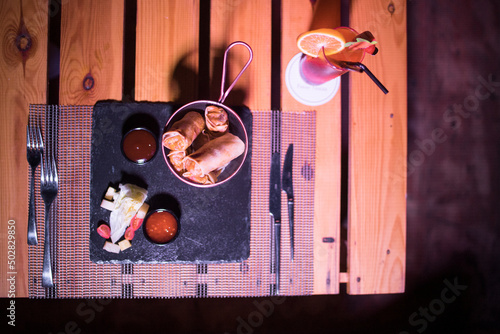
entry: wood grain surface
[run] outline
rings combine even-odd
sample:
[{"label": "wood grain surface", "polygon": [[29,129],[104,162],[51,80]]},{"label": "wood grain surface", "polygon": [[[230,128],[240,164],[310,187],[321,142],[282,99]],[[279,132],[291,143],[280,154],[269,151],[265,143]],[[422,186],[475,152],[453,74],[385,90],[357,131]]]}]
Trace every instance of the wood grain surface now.
[{"label": "wood grain surface", "polygon": [[[1,275],[0,296],[7,297],[13,293],[17,296],[27,296],[28,262],[27,227],[28,210],[27,206],[28,192],[28,165],[26,159],[26,126],[28,118],[28,108],[30,103],[46,103],[47,51],[48,10],[47,1],[22,1],[22,7],[19,1],[12,0],[0,2],[0,51],[0,120],[0,164],[2,168],[0,175],[0,246],[0,269]],[[9,262],[11,258],[8,246],[8,226],[15,226],[15,248],[10,250],[15,252],[15,263]],[[6,279],[15,276],[15,289],[11,288]]]},{"label": "wood grain surface", "polygon": [[155,101],[174,101],[184,104],[198,98],[198,84],[199,20],[199,1],[160,1],[138,0],[137,5],[136,60],[135,75],[135,98],[138,102],[142,100]]},{"label": "wood grain surface", "polygon": [[[225,49],[234,41],[245,41],[253,50],[253,61],[241,77],[225,101],[226,105],[246,105],[252,110],[270,110],[271,101],[271,2],[266,0],[244,1],[212,0],[211,4],[210,35],[210,99],[219,100],[222,71],[222,62]],[[226,84],[225,89],[229,86],[245,64],[249,56],[248,50],[241,46],[236,46],[228,52]]]},{"label": "wood grain surface", "polygon": [[[339,289],[340,251],[340,204],[341,160],[341,101],[340,90],[331,101],[323,105],[315,107],[306,106],[294,99],[288,91],[284,79],[286,67],[293,56],[300,52],[297,47],[296,40],[299,34],[314,28],[323,27],[334,28],[340,26],[340,1],[334,0],[320,0],[315,4],[320,10],[313,11],[310,1],[296,2],[282,1],[282,110],[316,110],[316,158],[315,181],[315,209],[314,232],[314,294],[337,294]],[[324,238],[333,238],[334,242],[330,243],[323,242]]]},{"label": "wood grain surface", "polygon": [[[406,191],[406,174],[402,163],[406,158],[406,4],[404,0],[351,1],[350,25],[355,29],[372,31],[379,42],[380,54],[365,61],[367,65],[389,89],[389,95],[384,96],[366,75],[351,75],[349,190],[349,232],[348,273],[340,273],[341,159],[341,96],[340,92],[327,104],[315,108],[298,103],[287,90],[284,78],[286,67],[291,58],[298,53],[296,38],[301,32],[327,25],[333,28],[340,25],[340,0],[294,1],[275,1],[212,0],[209,5],[198,0],[182,1],[137,0],[136,12],[134,78],[133,91],[127,96],[136,100],[188,102],[200,98],[219,99],[223,52],[232,41],[246,41],[253,48],[254,60],[226,100],[227,104],[243,104],[254,110],[268,110],[272,107],[275,58],[275,4],[280,4],[281,44],[280,55],[281,79],[278,104],[282,110],[316,110],[315,214],[314,225],[314,294],[338,294],[340,282],[348,282],[348,292],[354,294],[404,292],[406,229],[405,197]],[[29,103],[47,103],[48,27],[51,19],[61,14],[59,104],[92,105],[99,100],[111,99],[122,100],[125,75],[133,68],[124,68],[124,56],[130,43],[124,39],[125,32],[135,30],[124,26],[127,16],[124,0],[65,1],[59,6],[49,6],[48,1],[15,0],[0,2],[0,16],[4,18],[0,24],[1,43],[0,66],[1,163],[5,172],[0,175],[0,229],[0,239],[5,245],[8,220],[16,221],[16,240],[17,296],[27,296],[27,270],[28,248],[26,244],[28,167],[25,150],[25,130]],[[229,52],[226,88],[245,63],[248,54],[246,49],[237,47]],[[4,280],[0,285],[0,296],[7,296],[8,287]],[[7,259],[7,248],[0,249],[0,255]],[[3,261],[0,265],[3,274],[8,271]]]},{"label": "wood grain surface", "polygon": [[349,134],[348,269],[348,293],[353,294],[393,293],[404,292],[405,282],[406,247],[406,174],[405,165],[407,145],[407,118],[406,23],[406,2],[386,0],[353,0],[350,6],[350,26],[359,32],[370,30],[378,42],[379,53],[374,56],[367,56],[363,62],[390,91],[386,96],[365,74],[351,73]]},{"label": "wood grain surface", "polygon": [[124,7],[124,0],[112,0],[108,1],[90,0],[88,1],[67,1],[62,3],[61,20],[60,81],[59,103],[70,105],[93,105],[97,100],[112,99],[122,99],[123,35]]},{"label": "wood grain surface", "polygon": [[[174,102],[184,104],[198,99],[199,43],[199,17],[200,9],[198,0],[181,2],[157,0],[138,0],[137,5],[137,21],[135,71],[135,100],[140,101],[153,101]],[[185,273],[196,273],[196,264],[179,264],[175,263],[164,267],[167,277],[177,277]],[[156,266],[155,264],[134,265],[134,270],[147,272],[149,268]],[[188,289],[187,284],[180,289]],[[139,296],[142,291],[138,291]]]},{"label": "wood grain surface", "polygon": [[[342,284],[340,295],[296,297],[277,299],[261,298],[215,298],[107,300],[93,304],[94,300],[37,300],[17,299],[18,320],[16,329],[26,332],[60,333],[65,331],[64,324],[75,324],[84,332],[113,331],[118,324],[130,332],[142,332],[146,326],[152,332],[162,332],[168,322],[170,332],[181,333],[205,332],[220,333],[242,331],[250,321],[261,324],[245,332],[326,333],[333,332],[384,334],[424,331],[430,333],[497,333],[500,326],[498,300],[500,293],[500,232],[498,228],[500,217],[500,158],[498,147],[500,140],[500,61],[500,51],[498,47],[500,3],[496,0],[418,1],[407,1],[408,27],[408,217],[405,294],[349,296],[344,294]],[[1,195],[0,215],[7,217],[4,208],[10,207],[15,219],[26,204],[26,189],[22,189],[27,183],[24,155],[24,136],[8,129],[16,123],[0,124],[3,133],[0,147],[2,157],[7,146],[16,145],[21,151],[17,170],[3,164],[4,176],[0,176],[2,190],[7,190],[9,196]],[[432,321],[417,316],[418,323],[409,323],[409,316],[428,305],[440,299],[440,292],[447,287],[446,282],[467,288]],[[422,151],[421,142],[430,139],[435,129],[443,129],[444,136],[430,153]],[[11,99],[0,102],[2,121],[10,118]],[[6,97],[4,73],[14,73],[15,69],[5,67],[2,54],[1,96]],[[265,305],[268,300],[284,301],[264,314],[257,305]],[[477,105],[467,105],[475,111],[467,111],[464,105],[479,94],[483,94]],[[75,310],[90,311],[95,307],[102,311],[87,317],[80,316]],[[8,1],[0,1],[2,17],[0,26],[4,29],[4,9]],[[283,2],[309,3],[309,0],[284,0]],[[23,196],[12,193],[14,183],[17,191],[25,191]],[[455,105],[463,106],[463,113],[454,112]],[[158,318],[158,310],[164,310],[167,303],[169,309]],[[25,119],[27,108],[17,109]],[[380,53],[377,57],[386,54],[381,40]],[[377,76],[381,75],[377,69],[370,67]],[[36,2],[23,0],[23,5]],[[12,15],[18,16],[20,11],[14,10]],[[17,171],[23,175],[23,179],[16,176]],[[134,273],[144,273],[134,267]],[[6,280],[1,276],[0,287]],[[24,96],[17,91],[11,95]],[[2,39],[6,30],[1,30]],[[1,234],[6,229],[1,225]],[[4,53],[3,42],[0,51]]]}]

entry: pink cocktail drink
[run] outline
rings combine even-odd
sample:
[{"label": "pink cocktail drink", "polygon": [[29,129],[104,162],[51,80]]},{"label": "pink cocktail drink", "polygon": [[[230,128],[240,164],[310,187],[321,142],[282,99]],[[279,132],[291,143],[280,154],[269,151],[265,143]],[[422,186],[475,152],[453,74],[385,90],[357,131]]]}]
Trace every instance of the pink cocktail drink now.
[{"label": "pink cocktail drink", "polygon": [[[360,62],[364,59],[365,51],[361,49],[355,49],[345,48],[338,53],[331,55],[325,57],[325,53],[321,53],[317,58],[305,55],[303,55],[300,60],[300,73],[302,78],[308,83],[312,85],[319,85],[334,79],[348,71],[348,69],[342,65],[342,62]],[[355,41],[359,33],[349,27],[341,27],[336,28],[344,37],[346,42]]]}]

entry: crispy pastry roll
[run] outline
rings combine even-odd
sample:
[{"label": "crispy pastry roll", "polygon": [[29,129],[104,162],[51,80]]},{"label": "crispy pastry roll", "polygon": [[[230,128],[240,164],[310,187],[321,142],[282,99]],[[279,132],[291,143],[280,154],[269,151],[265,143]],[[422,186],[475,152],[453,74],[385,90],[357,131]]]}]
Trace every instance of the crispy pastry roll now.
[{"label": "crispy pastry roll", "polygon": [[185,172],[182,176],[194,182],[206,185],[213,184],[217,182],[217,178],[220,174],[222,170],[223,169],[219,169],[211,172],[206,175],[202,176],[196,176],[191,174],[193,173],[189,172]]},{"label": "crispy pastry roll", "polygon": [[212,132],[222,134],[228,131],[229,122],[227,112],[223,109],[219,107],[215,106],[207,106],[205,110],[205,117],[207,129]]},{"label": "crispy pastry roll", "polygon": [[173,151],[183,151],[187,149],[201,132],[205,126],[205,122],[202,115],[195,111],[191,111],[186,114],[182,119],[174,123],[170,129],[164,133],[162,140],[164,146]]},{"label": "crispy pastry roll", "polygon": [[225,166],[231,161],[241,155],[245,150],[245,145],[240,138],[230,133],[227,133],[222,136],[214,139],[210,141],[193,153],[188,156],[184,159],[184,167],[189,174],[197,177],[201,177],[206,175],[213,171]]},{"label": "crispy pastry roll", "polygon": [[203,130],[197,137],[193,142],[191,147],[193,151],[196,151],[197,150],[214,138],[214,137],[205,130]]},{"label": "crispy pastry roll", "polygon": [[176,171],[180,173],[183,172],[184,168],[183,160],[186,156],[187,155],[186,151],[172,151],[167,155],[169,160]]}]

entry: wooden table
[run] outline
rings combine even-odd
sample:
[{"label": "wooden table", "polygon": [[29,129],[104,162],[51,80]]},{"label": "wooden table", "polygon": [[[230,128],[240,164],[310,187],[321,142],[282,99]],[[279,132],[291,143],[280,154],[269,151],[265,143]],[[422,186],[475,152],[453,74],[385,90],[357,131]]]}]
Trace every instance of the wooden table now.
[{"label": "wooden table", "polygon": [[[7,266],[9,253],[7,242],[9,225],[15,225],[15,297],[28,296],[28,248],[26,240],[28,185],[28,165],[26,159],[26,127],[29,104],[51,104],[53,87],[48,88],[48,71],[58,59],[48,57],[49,26],[53,28],[60,17],[60,71],[58,103],[69,105],[91,105],[102,99],[188,102],[200,98],[217,99],[220,85],[220,57],[226,46],[237,40],[246,41],[254,50],[254,61],[225,103],[241,103],[253,110],[312,110],[293,99],[283,81],[286,65],[298,51],[295,42],[297,36],[312,27],[313,8],[309,0],[280,1],[205,0],[179,1],[145,0],[130,1],[118,0],[55,1],[49,6],[48,0],[1,1],[0,108],[0,162],[3,171],[0,175],[0,297],[10,297],[12,291],[7,279],[13,270]],[[407,138],[406,5],[405,0],[351,0],[347,9],[349,25],[359,31],[370,30],[378,40],[380,53],[364,62],[388,88],[389,94],[385,95],[364,75],[350,75],[347,103],[342,103],[340,92],[330,102],[317,108],[314,240],[314,294],[338,294],[340,283],[347,283],[348,294],[400,293],[404,291],[406,252],[406,163]],[[347,239],[341,236],[341,173],[347,172]],[[341,171],[341,131],[348,131],[348,171]],[[340,24],[340,1],[333,0],[332,6],[339,10],[326,13]],[[341,106],[348,107],[348,125],[342,129]],[[242,65],[233,60],[230,71],[234,76]],[[247,59],[236,51],[233,59]],[[340,250],[343,242],[347,244],[347,254]],[[347,262],[347,270],[340,270],[343,262]]]}]

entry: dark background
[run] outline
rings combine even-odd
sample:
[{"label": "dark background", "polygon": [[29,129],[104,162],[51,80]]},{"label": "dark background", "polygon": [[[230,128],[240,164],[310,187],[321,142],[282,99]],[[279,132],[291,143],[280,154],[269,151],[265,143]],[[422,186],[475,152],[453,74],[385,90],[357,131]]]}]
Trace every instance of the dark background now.
[{"label": "dark background", "polygon": [[[500,127],[500,2],[495,0],[462,0],[454,1],[408,0],[408,188],[407,263],[406,290],[405,294],[358,296],[346,296],[343,286],[341,295],[282,298],[271,305],[269,298],[148,300],[112,300],[93,308],[84,300],[16,300],[16,332],[58,333],[139,332],[199,333],[382,333],[500,333],[500,269],[499,220],[500,216],[499,159]],[[436,128],[444,135],[431,144]],[[455,295],[447,285],[460,285]],[[481,85],[483,79],[497,84]],[[8,300],[3,300],[2,307],[7,307]],[[264,304],[268,309],[258,311]]]}]

